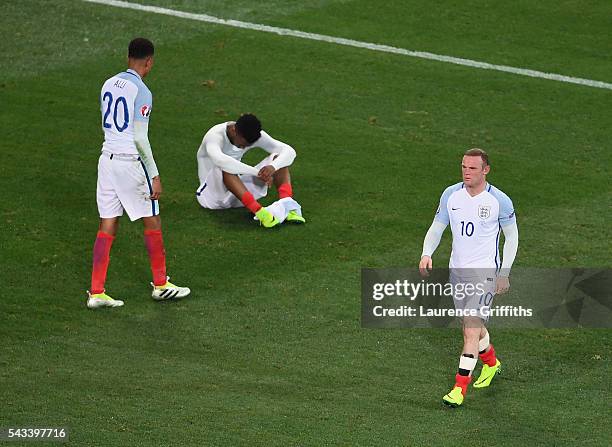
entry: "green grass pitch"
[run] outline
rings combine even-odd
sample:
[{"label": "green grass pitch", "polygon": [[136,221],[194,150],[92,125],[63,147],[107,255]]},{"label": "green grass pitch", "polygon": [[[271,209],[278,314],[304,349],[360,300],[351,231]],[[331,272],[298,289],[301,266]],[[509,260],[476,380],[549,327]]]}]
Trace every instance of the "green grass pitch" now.
[{"label": "green grass pitch", "polygon": [[[68,426],[72,445],[164,446],[169,445],[347,445],[559,445],[602,446],[611,444],[610,406],[612,333],[608,330],[509,330],[492,332],[492,340],[507,368],[490,389],[469,393],[464,407],[451,411],[440,404],[455,371],[462,336],[457,330],[367,330],[360,328],[360,267],[417,266],[422,240],[444,187],[459,180],[460,153],[473,146],[489,151],[493,165],[490,181],[513,197],[522,234],[516,266],[611,267],[611,91],[447,64],[74,1],[29,1],[3,3],[0,19],[0,157],[2,293],[0,305],[0,426]],[[611,82],[610,3],[599,1],[434,2],[353,0],[279,1],[144,1],[148,4],[418,50]],[[192,287],[192,296],[180,302],[156,303],[150,299],[150,273],[140,226],[124,218],[113,250],[106,289],[127,304],[121,309],[93,312],[84,307],[97,220],[95,197],[97,159],[102,139],[98,98],[101,82],[124,68],[127,41],[140,34],[156,42],[156,65],[146,81],[155,96],[149,135],[165,189],[161,205],[171,279]],[[247,111],[257,113],[270,133],[294,146],[299,155],[292,169],[294,188],[309,224],[264,232],[242,209],[213,213],[201,209],[193,197],[197,182],[195,153],[207,128]],[[433,260],[440,266],[448,261],[449,232]]]}]

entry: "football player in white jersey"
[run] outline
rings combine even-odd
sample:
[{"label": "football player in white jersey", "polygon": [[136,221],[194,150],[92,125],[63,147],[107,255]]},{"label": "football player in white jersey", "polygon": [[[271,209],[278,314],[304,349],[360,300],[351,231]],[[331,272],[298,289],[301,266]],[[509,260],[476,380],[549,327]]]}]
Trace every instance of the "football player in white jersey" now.
[{"label": "football player in white jersey", "polygon": [[[276,226],[283,220],[292,223],[304,223],[305,219],[301,216],[301,207],[294,201],[289,169],[296,156],[295,150],[290,146],[273,138],[263,130],[257,117],[252,114],[243,114],[234,122],[226,122],[213,126],[205,135],[197,153],[199,186],[196,192],[196,198],[202,207],[210,209],[225,209],[245,206],[253,213],[264,227],[269,228]],[[267,195],[267,190],[274,183],[279,195],[279,205],[274,210],[282,209],[281,213],[274,214],[260,204],[257,200]],[[271,154],[254,167],[240,161],[245,153],[255,147],[261,148]]]},{"label": "football player in white jersey", "polygon": [[104,142],[98,164],[97,201],[100,219],[99,228],[93,250],[93,264],[91,284],[87,302],[88,308],[117,307],[124,305],[123,301],[114,299],[105,293],[105,282],[110,256],[110,250],[118,228],[119,218],[125,210],[131,221],[142,219],[144,226],[144,236],[153,275],[153,288],[152,297],[157,300],[184,297],[190,293],[189,288],[177,286],[169,282],[166,273],[165,254],[162,236],[158,200],[162,192],[161,182],[148,138],[148,123],[152,105],[152,95],[142,80],[152,69],[154,61],[154,46],[148,39],[136,38],[130,42],[128,50],[128,69],[108,79],[103,85],[100,96]]},{"label": "football player in white jersey", "polygon": [[[462,404],[474,369],[477,363],[477,355],[483,362],[483,370],[473,386],[479,388],[489,386],[494,376],[500,372],[501,363],[497,358],[487,329],[485,325],[494,296],[507,292],[509,288],[509,274],[518,249],[518,231],[513,204],[509,197],[485,180],[490,170],[488,155],[482,149],[471,149],[464,153],[462,161],[462,182],[449,187],[443,192],[435,218],[425,237],[419,268],[424,277],[432,267],[432,255],[438,246],[446,226],[450,224],[453,238],[449,265],[452,284],[472,284],[473,294],[455,293],[454,300],[456,309],[472,309],[474,316],[463,316],[463,333],[464,343],[454,387],[443,399],[444,404],[454,407]],[[503,257],[501,263],[498,248],[500,230],[504,233]]]}]

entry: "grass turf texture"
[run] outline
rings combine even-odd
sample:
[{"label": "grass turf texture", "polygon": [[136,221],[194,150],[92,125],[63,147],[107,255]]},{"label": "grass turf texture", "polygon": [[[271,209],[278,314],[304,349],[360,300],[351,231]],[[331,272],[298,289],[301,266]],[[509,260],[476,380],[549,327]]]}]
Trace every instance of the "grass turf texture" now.
[{"label": "grass turf texture", "polygon": [[[471,145],[488,149],[494,166],[489,180],[514,198],[522,236],[517,266],[610,266],[609,111],[612,99],[608,91],[479,70],[75,2],[28,2],[6,4],[0,22],[2,79],[0,93],[2,221],[3,297],[0,301],[0,426],[67,425],[76,445],[444,445],[457,444],[608,445],[612,432],[599,416],[609,405],[611,332],[604,330],[493,331],[492,338],[506,369],[490,389],[468,393],[465,408],[450,412],[440,400],[451,386],[461,340],[456,330],[362,330],[359,325],[359,267],[416,266],[422,241],[444,186],[459,180],[459,155]],[[161,5],[340,36],[608,81],[612,66],[603,18],[612,12],[605,3],[549,2],[500,7],[489,1],[471,11],[450,0],[437,10],[397,1],[378,9],[370,2],[271,2],[255,10],[249,2],[157,2]],[[171,279],[193,288],[192,297],[178,303],[155,303],[150,299],[148,263],[139,225],[123,220],[113,249],[107,285],[110,294],[127,302],[125,308],[91,313],[84,305],[97,219],[95,200],[96,163],[101,140],[98,94],[103,80],[124,68],[125,45],[135,35],[149,36],[157,45],[156,65],[147,82],[155,96],[150,135],[165,190],[161,206]],[[195,153],[205,130],[244,111],[257,112],[269,133],[297,147],[293,187],[309,221],[307,225],[264,232],[241,210],[213,213],[200,209],[192,196],[197,184]],[[447,262],[449,234],[433,260],[438,266]]]}]

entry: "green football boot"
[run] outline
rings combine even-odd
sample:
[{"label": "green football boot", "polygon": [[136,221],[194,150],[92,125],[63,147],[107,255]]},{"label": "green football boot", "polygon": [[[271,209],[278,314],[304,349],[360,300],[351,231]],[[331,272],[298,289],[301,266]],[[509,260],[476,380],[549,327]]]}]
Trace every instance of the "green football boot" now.
[{"label": "green football boot", "polygon": [[462,392],[462,388],[456,385],[448,394],[443,397],[443,403],[446,405],[454,408],[459,406],[463,404],[464,398]]},{"label": "green football boot", "polygon": [[473,385],[474,388],[481,388],[488,387],[493,379],[496,375],[501,373],[501,363],[498,359],[494,367],[491,367],[484,363],[481,373],[479,377]]},{"label": "green football boot", "polygon": [[305,218],[304,218],[298,214],[294,209],[287,214],[286,221],[290,223],[299,224],[303,224],[306,222]]},{"label": "green football boot", "polygon": [[267,209],[263,208],[259,209],[255,214],[259,221],[261,226],[262,224],[266,228],[272,228],[280,223],[276,217],[271,214]]}]

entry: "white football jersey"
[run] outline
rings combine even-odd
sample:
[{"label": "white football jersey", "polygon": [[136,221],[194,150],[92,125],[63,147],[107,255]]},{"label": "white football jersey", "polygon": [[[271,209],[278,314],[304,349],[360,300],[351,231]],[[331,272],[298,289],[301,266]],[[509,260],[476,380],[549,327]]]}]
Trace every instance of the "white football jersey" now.
[{"label": "white football jersey", "polygon": [[151,112],[152,102],[152,95],[136,71],[129,69],[112,77],[103,84],[100,97],[102,118],[102,127],[105,137],[102,150],[117,154],[138,154],[134,139],[134,121],[148,121]]},{"label": "white football jersey", "polygon": [[446,225],[450,224],[453,237],[452,250],[449,265],[450,269],[477,268],[501,268],[499,249],[500,230],[504,226],[514,223],[516,219],[513,204],[509,197],[500,190],[487,183],[484,191],[473,197],[467,191],[462,182],[447,188],[442,195],[435,219]]},{"label": "white football jersey", "polygon": [[258,170],[241,162],[242,157],[251,149],[258,147],[271,154],[278,154],[277,158],[270,163],[277,169],[291,165],[295,157],[295,150],[287,144],[273,138],[262,129],[260,138],[251,145],[244,148],[237,147],[232,144],[227,134],[227,126],[233,122],[229,121],[213,126],[204,136],[198,152],[198,167],[200,182],[204,182],[207,175],[215,166],[225,171],[234,174],[242,174],[257,175]]}]

